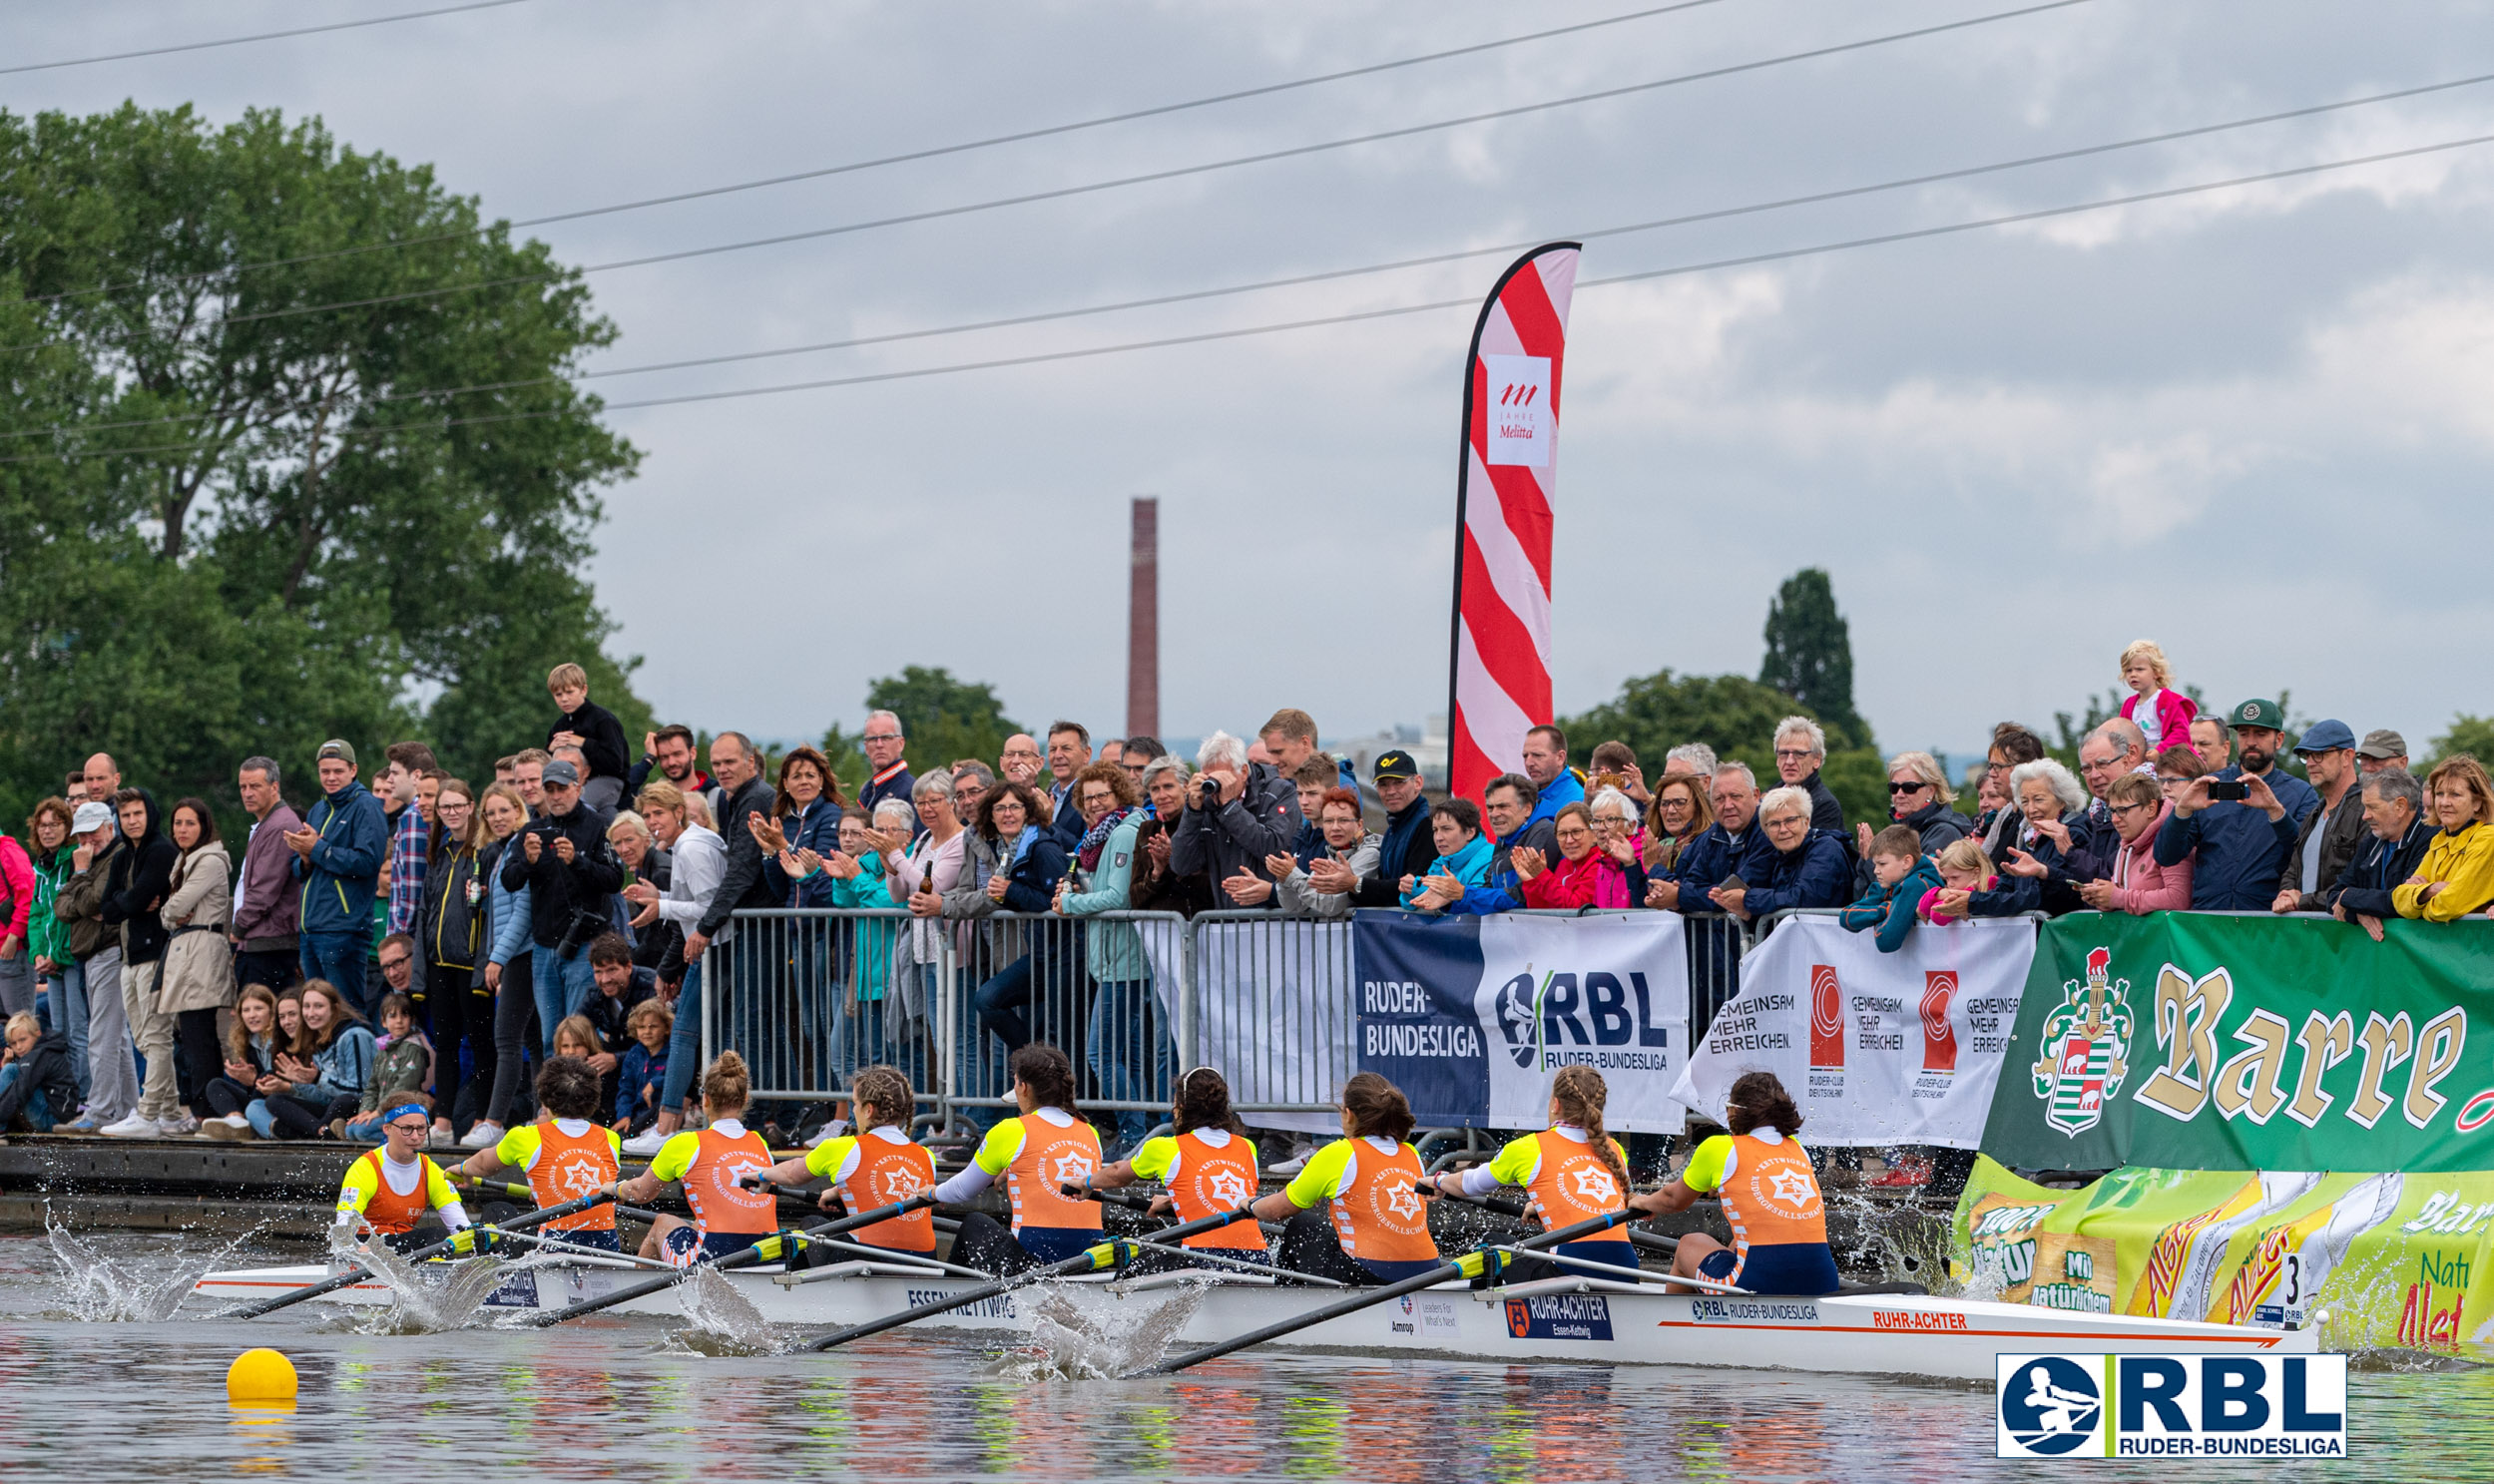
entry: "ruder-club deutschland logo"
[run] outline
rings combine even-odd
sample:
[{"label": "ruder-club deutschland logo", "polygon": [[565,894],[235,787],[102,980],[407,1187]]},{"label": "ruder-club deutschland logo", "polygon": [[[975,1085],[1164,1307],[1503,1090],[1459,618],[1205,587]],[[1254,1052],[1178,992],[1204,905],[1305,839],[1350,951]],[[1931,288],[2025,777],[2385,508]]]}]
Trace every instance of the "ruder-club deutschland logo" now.
[{"label": "ruder-club deutschland logo", "polygon": [[1934,970],[1925,972],[1926,986],[1920,1005],[1924,1042],[1923,1071],[1931,1073],[1954,1073],[1959,1043],[1950,1016],[1951,1006],[1959,986],[1956,972],[1952,970]]},{"label": "ruder-club deutschland logo", "polygon": [[1815,964],[1810,970],[1810,1067],[1814,1070],[1840,1070],[1844,1065],[1845,1044],[1841,987],[1836,969],[1833,965]]}]

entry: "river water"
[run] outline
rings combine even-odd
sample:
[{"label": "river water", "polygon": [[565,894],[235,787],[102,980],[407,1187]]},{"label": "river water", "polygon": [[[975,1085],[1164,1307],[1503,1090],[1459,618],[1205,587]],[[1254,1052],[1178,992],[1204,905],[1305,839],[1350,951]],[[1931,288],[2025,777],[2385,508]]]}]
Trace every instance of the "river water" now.
[{"label": "river water", "polygon": [[[487,1477],[630,1480],[874,1477],[1067,1479],[1355,1478],[1370,1484],[1615,1479],[1953,1481],[2025,1466],[1994,1461],[1990,1388],[1677,1367],[1521,1366],[1240,1354],[1166,1380],[1068,1379],[1061,1356],[1004,1354],[966,1338],[887,1333],[826,1356],[769,1353],[786,1339],[722,1316],[719,1332],[689,1331],[654,1319],[585,1320],[550,1331],[426,1330],[432,1320],[370,1312],[355,1322],[310,1303],[255,1321],[222,1321],[176,1301],[196,1274],[212,1268],[301,1257],[152,1236],[88,1234],[74,1239],[0,1238],[0,1473],[69,1480],[278,1478],[455,1482]],[[2408,1370],[2371,1365],[2352,1378],[2353,1457],[2342,1465],[2194,1469],[2194,1478],[2465,1478],[2494,1453],[2494,1369]],[[231,1407],[223,1391],[226,1367],[244,1347],[282,1348],[301,1373],[300,1399],[290,1411]],[[2100,1462],[2058,1466],[2073,1478],[2151,1478],[2156,1471]]]}]

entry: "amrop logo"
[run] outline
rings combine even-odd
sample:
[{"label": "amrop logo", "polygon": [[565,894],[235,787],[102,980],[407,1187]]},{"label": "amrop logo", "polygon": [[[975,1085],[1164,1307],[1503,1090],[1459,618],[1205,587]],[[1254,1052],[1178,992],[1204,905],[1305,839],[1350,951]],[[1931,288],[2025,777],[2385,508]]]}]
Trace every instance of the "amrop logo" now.
[{"label": "amrop logo", "polygon": [[2065,1456],[2084,1449],[2099,1456],[2104,1452],[2101,1378],[2070,1358],[2055,1355],[2025,1356],[2002,1371],[1997,1400],[2001,1444],[1998,1456]]}]

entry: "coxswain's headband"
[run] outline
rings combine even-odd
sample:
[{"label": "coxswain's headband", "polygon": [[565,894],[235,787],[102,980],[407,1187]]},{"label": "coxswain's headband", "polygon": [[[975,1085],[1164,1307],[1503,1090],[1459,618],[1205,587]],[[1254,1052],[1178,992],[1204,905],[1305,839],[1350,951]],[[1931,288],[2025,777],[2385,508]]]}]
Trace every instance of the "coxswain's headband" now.
[{"label": "coxswain's headband", "polygon": [[387,1125],[406,1115],[411,1114],[429,1118],[430,1110],[423,1104],[411,1101],[386,1110],[382,1116],[383,1125]]}]

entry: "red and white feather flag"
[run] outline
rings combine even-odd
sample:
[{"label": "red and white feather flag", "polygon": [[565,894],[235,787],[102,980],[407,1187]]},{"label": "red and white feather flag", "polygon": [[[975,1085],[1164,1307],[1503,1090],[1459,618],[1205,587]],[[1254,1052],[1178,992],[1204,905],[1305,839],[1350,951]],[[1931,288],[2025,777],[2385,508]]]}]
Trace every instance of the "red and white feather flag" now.
[{"label": "red and white feather flag", "polygon": [[1483,784],[1501,772],[1520,771],[1526,731],[1553,722],[1550,653],[1552,535],[1566,322],[1581,251],[1580,243],[1553,243],[1528,251],[1503,273],[1480,313],[1467,362],[1463,458],[1459,474],[1449,722],[1451,792],[1478,801]]}]

